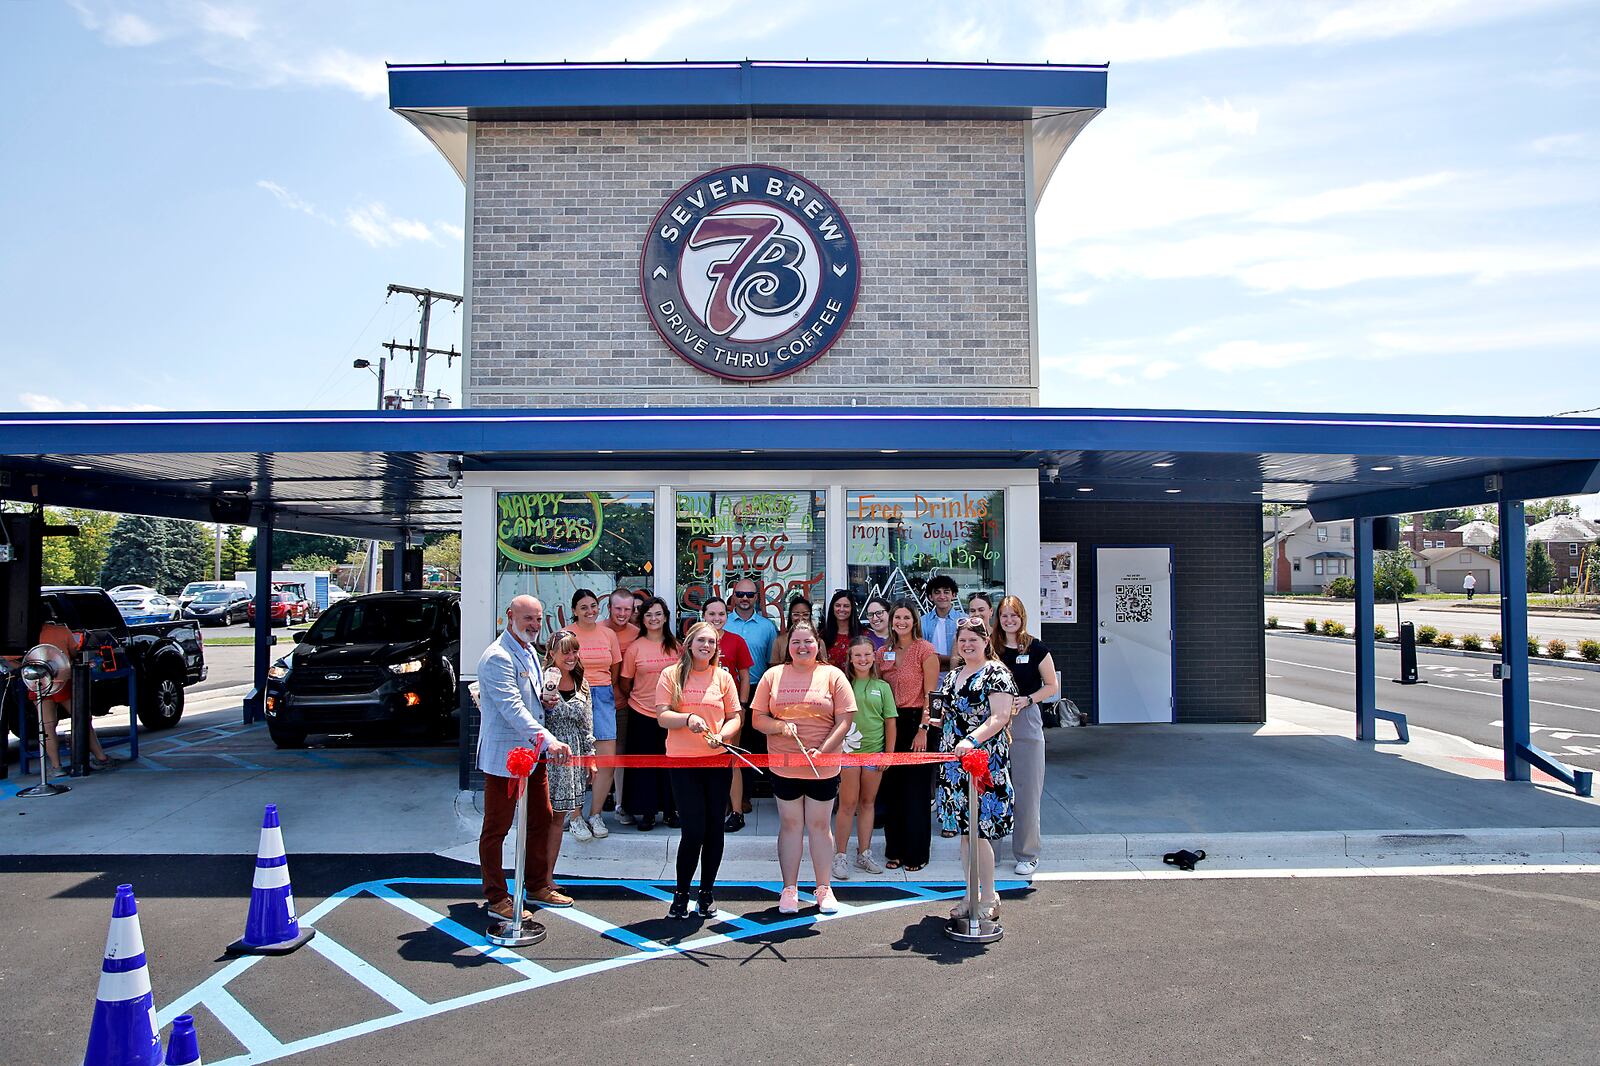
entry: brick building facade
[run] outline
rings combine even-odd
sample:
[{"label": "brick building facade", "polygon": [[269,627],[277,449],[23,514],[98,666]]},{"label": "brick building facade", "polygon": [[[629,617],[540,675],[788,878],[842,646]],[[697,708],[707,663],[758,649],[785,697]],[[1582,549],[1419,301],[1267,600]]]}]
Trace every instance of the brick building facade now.
[{"label": "brick building facade", "polygon": [[[481,122],[472,141],[469,192],[470,333],[463,377],[466,406],[749,404],[1037,405],[1040,391],[1033,315],[1031,145],[1025,124],[1012,121],[767,119],[754,121]],[[722,380],[691,366],[658,338],[640,298],[640,246],[656,214],[681,186],[707,171],[753,160],[796,172],[830,194],[842,208],[859,244],[862,264],[859,299],[847,331],[822,359],[785,378],[755,384]]]}]

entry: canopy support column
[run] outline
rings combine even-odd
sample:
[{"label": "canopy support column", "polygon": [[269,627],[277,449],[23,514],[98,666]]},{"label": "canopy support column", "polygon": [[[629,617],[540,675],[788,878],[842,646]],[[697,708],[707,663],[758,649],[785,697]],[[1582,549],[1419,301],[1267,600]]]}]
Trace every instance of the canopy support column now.
[{"label": "canopy support column", "polygon": [[271,608],[273,564],[272,546],[275,514],[270,506],[262,505],[261,517],[256,527],[255,550],[255,579],[254,604],[255,608],[253,690],[251,696],[244,702],[243,719],[245,724],[265,720],[265,700],[273,644]]}]

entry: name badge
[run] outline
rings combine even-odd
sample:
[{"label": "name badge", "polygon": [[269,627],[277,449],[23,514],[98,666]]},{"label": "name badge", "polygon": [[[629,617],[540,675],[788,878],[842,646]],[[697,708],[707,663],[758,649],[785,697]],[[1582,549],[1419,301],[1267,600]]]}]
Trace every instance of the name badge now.
[{"label": "name badge", "polygon": [[1017,656],[1015,661],[1019,664],[1028,664],[1030,661],[1030,656],[1025,654]]},{"label": "name badge", "polygon": [[883,660],[886,662],[894,662],[896,658],[895,652],[891,651],[885,651],[883,655]]}]

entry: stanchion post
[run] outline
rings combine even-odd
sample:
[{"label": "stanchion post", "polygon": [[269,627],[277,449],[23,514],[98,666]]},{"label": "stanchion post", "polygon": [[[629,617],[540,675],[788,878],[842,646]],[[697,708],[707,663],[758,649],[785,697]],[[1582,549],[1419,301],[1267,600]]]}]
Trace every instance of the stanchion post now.
[{"label": "stanchion post", "polygon": [[1003,931],[998,921],[982,919],[980,909],[978,855],[980,797],[976,775],[966,771],[968,808],[965,860],[966,893],[965,898],[967,914],[966,918],[952,918],[946,927],[946,935],[959,942],[987,944],[1001,940]]},{"label": "stanchion post", "polygon": [[515,847],[514,874],[512,889],[512,918],[487,934],[487,939],[498,946],[523,947],[539,943],[546,937],[546,931],[541,923],[523,920],[526,858],[526,833],[528,798],[527,778],[518,778],[519,791],[514,822]]},{"label": "stanchion post", "polygon": [[[70,791],[70,786],[52,783],[48,779],[48,759],[44,748],[42,698],[34,700],[36,717],[39,727],[34,736],[38,745],[38,763],[40,775],[40,784],[19,790],[18,798],[31,798],[63,794]],[[29,720],[27,703],[26,696],[20,706],[19,716],[21,727],[21,748],[19,754],[19,766],[26,760],[29,741]]]}]

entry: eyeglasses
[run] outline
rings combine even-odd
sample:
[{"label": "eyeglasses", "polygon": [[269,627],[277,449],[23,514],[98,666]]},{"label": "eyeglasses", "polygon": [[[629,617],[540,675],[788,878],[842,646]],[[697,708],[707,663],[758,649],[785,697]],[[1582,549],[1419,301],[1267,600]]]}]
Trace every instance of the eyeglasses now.
[{"label": "eyeglasses", "polygon": [[887,616],[887,612],[880,608],[867,611],[867,617],[880,617]]},{"label": "eyeglasses", "polygon": [[736,598],[750,598],[755,596],[756,594],[754,590],[748,591],[742,591],[736,590],[731,594]]}]

